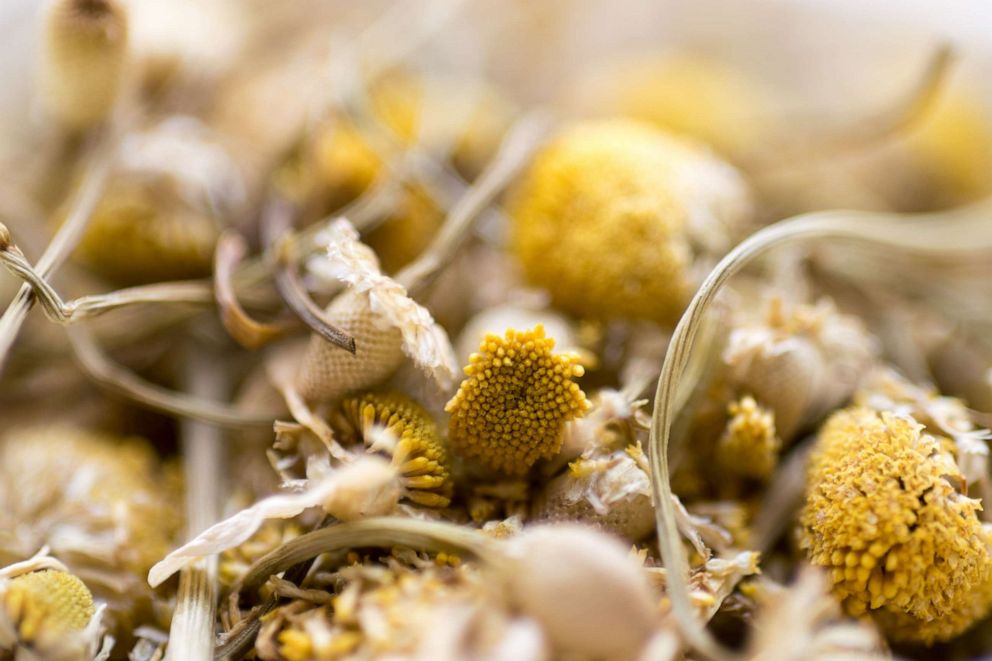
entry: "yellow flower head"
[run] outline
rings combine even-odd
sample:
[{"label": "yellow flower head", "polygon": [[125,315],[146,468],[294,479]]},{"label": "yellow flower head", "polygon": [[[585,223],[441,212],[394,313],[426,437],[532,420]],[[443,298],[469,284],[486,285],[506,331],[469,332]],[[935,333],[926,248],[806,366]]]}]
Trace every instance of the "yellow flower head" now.
[{"label": "yellow flower head", "polygon": [[801,515],[801,541],[813,564],[829,568],[834,592],[850,615],[871,614],[890,640],[929,644],[956,636],[982,617],[992,603],[992,560],[990,556],[990,533],[977,519],[980,503],[959,493],[953,484],[962,478],[953,458],[939,439],[921,432],[923,427],[911,418],[854,407],[835,413],[823,427],[810,462],[805,506]]},{"label": "yellow flower head", "polygon": [[718,461],[724,469],[739,475],[761,479],[769,477],[777,464],[781,441],[776,434],[774,413],[761,406],[749,395],[728,405],[728,412],[731,417],[717,446]]},{"label": "yellow flower head", "polygon": [[364,442],[368,444],[374,441],[370,432],[376,427],[384,427],[395,436],[396,444],[391,450],[392,465],[397,468],[408,499],[418,504],[430,507],[446,507],[450,502],[453,486],[450,475],[450,459],[447,448],[434,421],[426,410],[415,401],[401,394],[392,392],[367,392],[344,398],[339,406],[345,423],[362,436]]},{"label": "yellow flower head", "polygon": [[524,474],[539,458],[552,458],[560,450],[565,423],[582,416],[590,405],[583,392],[572,379],[583,375],[584,371],[573,354],[554,354],[554,340],[545,337],[543,325],[537,325],[534,330],[524,332],[508,329],[504,338],[493,334],[487,336],[464,370],[467,377],[445,408],[450,413],[449,440],[455,449],[465,455],[476,458],[491,468],[515,475]]},{"label": "yellow flower head", "polygon": [[31,642],[43,637],[49,637],[84,629],[96,612],[91,592],[80,579],[68,572],[50,569],[23,574],[11,579],[2,595],[2,604],[6,614],[15,625],[21,642]]},{"label": "yellow flower head", "polygon": [[696,145],[671,136],[646,124],[624,120],[581,123],[564,132],[538,155],[516,191],[510,205],[513,249],[531,283],[549,290],[556,306],[578,315],[603,318],[632,318],[671,322],[680,314],[692,287],[689,271],[694,244],[719,245],[728,226],[738,222],[747,195],[735,172]]}]

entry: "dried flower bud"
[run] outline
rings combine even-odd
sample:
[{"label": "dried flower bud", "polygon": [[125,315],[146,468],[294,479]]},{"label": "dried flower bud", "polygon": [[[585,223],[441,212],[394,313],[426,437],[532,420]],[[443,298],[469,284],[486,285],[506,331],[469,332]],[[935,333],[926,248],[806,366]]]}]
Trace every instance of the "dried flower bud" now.
[{"label": "dried flower bud", "polygon": [[453,489],[450,460],[447,448],[434,421],[426,410],[415,401],[399,393],[390,392],[378,393],[371,392],[343,398],[339,408],[347,424],[361,436],[367,446],[373,442],[372,430],[380,426],[393,435],[395,443],[392,448],[386,448],[408,499],[418,504],[430,507],[446,507],[450,502]]},{"label": "dried flower bud", "polygon": [[488,335],[463,371],[468,376],[445,408],[450,414],[449,439],[454,449],[494,469],[515,475],[523,474],[539,459],[553,457],[560,450],[565,423],[583,415],[590,405],[583,392],[572,379],[584,375],[573,354],[553,354],[554,340],[545,336],[543,326],[539,325],[533,330],[521,332],[509,328],[504,337]]},{"label": "dried flower bud", "polygon": [[581,526],[569,525],[547,525],[528,530],[509,541],[514,559],[504,577],[509,586],[512,598],[522,611],[539,622],[556,650],[574,652],[596,658],[635,659],[656,628],[656,600],[645,575],[624,546],[612,537]]},{"label": "dried flower bud", "polygon": [[814,306],[800,305],[791,310],[784,310],[781,300],[773,299],[764,319],[755,324],[744,325],[732,330],[723,358],[732,385],[738,393],[752,396],[760,404],[772,410],[779,437],[787,444],[803,426],[814,421],[849,398],[860,380],[872,365],[877,351],[875,342],[858,319],[838,312],[830,301],[824,299]]},{"label": "dried flower bud", "polygon": [[538,495],[532,513],[535,519],[561,522],[574,521],[602,528],[606,532],[634,541],[642,539],[654,529],[655,517],[649,476],[624,449],[604,456],[580,459],[570,464],[569,470],[550,481]]},{"label": "dried flower bud", "polygon": [[724,470],[743,476],[761,479],[769,477],[777,464],[781,441],[776,434],[774,414],[757,404],[753,398],[747,396],[728,405],[728,413],[731,417],[722,436],[718,442],[716,450],[718,460]]},{"label": "dried flower bud", "polygon": [[717,226],[734,225],[747,194],[736,172],[697,146],[640,123],[614,120],[576,125],[539,153],[511,202],[513,248],[529,280],[549,291],[556,305],[574,314],[605,318],[633,318],[672,322],[681,311],[692,288],[690,273],[694,236],[703,235],[716,240]]},{"label": "dried flower bud", "polygon": [[124,8],[114,0],[54,0],[48,10],[44,26],[44,46],[41,76],[44,101],[50,113],[61,125],[71,130],[84,130],[106,119],[110,114],[116,100],[124,75],[128,37],[128,19]]},{"label": "dried flower bud", "polygon": [[120,167],[96,208],[75,254],[80,262],[99,274],[117,283],[127,285],[204,276],[211,272],[214,246],[223,221],[234,214],[244,201],[244,183],[235,163],[202,125],[190,118],[173,118],[145,132],[128,136],[119,150]]},{"label": "dried flower bud", "polygon": [[801,541],[813,564],[829,568],[834,592],[851,615],[871,614],[890,640],[930,644],[956,636],[983,616],[992,604],[992,532],[977,519],[980,502],[959,494],[954,485],[961,477],[954,460],[938,438],[922,433],[923,427],[912,418],[860,408],[847,408],[833,415],[822,428],[810,462],[806,501],[801,517]]},{"label": "dried flower bud", "polygon": [[56,570],[43,570],[22,574],[10,580],[0,592],[0,602],[6,615],[15,625],[21,643],[27,643],[84,629],[96,613],[92,595],[84,583],[72,573]]},{"label": "dried flower bud", "polygon": [[387,378],[402,364],[405,354],[430,375],[442,390],[449,388],[455,372],[454,354],[444,330],[436,324],[429,311],[410,298],[402,286],[380,272],[374,253],[358,241],[357,231],[345,220],[341,219],[332,224],[322,236],[328,253],[307,263],[309,270],[318,277],[348,284],[351,288],[331,301],[325,313],[339,328],[356,339],[356,354],[350,354],[316,335],[312,337],[296,379],[297,388],[302,396],[311,401],[333,401],[350,392],[365,390],[378,385]]}]

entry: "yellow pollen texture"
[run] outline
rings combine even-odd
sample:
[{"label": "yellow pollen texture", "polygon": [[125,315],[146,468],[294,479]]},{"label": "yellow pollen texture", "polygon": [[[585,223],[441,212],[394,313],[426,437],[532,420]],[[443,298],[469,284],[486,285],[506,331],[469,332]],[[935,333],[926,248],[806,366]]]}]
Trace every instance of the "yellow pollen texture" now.
[{"label": "yellow pollen texture", "polygon": [[450,413],[449,441],[454,449],[466,456],[475,458],[488,467],[512,475],[524,474],[540,458],[549,459],[559,453],[565,423],[581,417],[591,406],[574,379],[583,375],[584,371],[573,354],[553,354],[554,340],[546,337],[542,324],[530,331],[507,330],[504,338],[494,334],[487,335],[465,369],[466,377],[455,396],[447,404],[446,411]]},{"label": "yellow pollen texture", "polygon": [[396,437],[397,443],[392,452],[392,464],[399,472],[406,491],[405,497],[418,504],[430,507],[445,507],[450,504],[453,487],[450,474],[450,455],[434,421],[426,410],[415,401],[399,393],[391,392],[368,392],[358,395],[346,397],[341,403],[341,410],[350,426],[360,431],[364,435],[375,426],[384,427]]},{"label": "yellow pollen texture", "polygon": [[687,269],[692,256],[685,230],[688,215],[671,174],[685,156],[684,144],[647,124],[624,120],[582,123],[565,132],[539,154],[511,200],[512,247],[530,282],[548,290],[557,306],[576,315],[598,318],[633,318],[669,322],[678,318],[690,291]]},{"label": "yellow pollen texture", "polygon": [[847,408],[833,415],[823,427],[810,462],[805,506],[801,514],[801,542],[813,564],[828,568],[835,593],[851,616],[871,615],[890,640],[928,644],[955,637],[985,615],[992,603],[992,566],[989,530],[978,521],[979,502],[958,492],[953,485],[964,481],[952,457],[938,439],[923,433],[923,427],[911,418],[860,408]]},{"label": "yellow pollen texture", "polygon": [[28,642],[36,640],[41,636],[50,636],[85,628],[94,614],[95,609],[91,593],[81,580],[72,574],[56,570],[42,570],[20,575],[11,580],[3,596],[3,605],[8,615],[17,625],[18,632],[22,641]]}]

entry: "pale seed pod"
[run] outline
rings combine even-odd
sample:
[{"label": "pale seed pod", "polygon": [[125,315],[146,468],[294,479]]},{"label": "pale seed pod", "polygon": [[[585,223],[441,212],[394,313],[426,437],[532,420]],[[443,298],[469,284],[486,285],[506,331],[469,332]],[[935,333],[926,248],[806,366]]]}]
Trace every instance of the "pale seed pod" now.
[{"label": "pale seed pod", "polygon": [[839,313],[828,299],[813,305],[800,305],[785,311],[781,300],[772,300],[765,318],[757,323],[738,327],[732,331],[723,358],[732,388],[740,394],[753,396],[757,403],[772,409],[779,438],[787,444],[803,426],[812,422],[850,398],[860,379],[873,365],[877,352],[876,343],[857,318]]},{"label": "pale seed pod", "polygon": [[609,536],[586,527],[568,524],[540,526],[526,531],[509,542],[513,559],[506,568],[504,578],[510,590],[511,598],[523,612],[538,621],[556,650],[609,659],[632,659],[644,647],[656,629],[656,603],[658,598],[652,591],[646,576],[622,543]]},{"label": "pale seed pod", "polygon": [[338,328],[355,339],[356,352],[352,354],[315,335],[311,339],[295,378],[295,389],[305,399],[312,402],[336,401],[346,393],[370,389],[382,383],[409,357],[443,390],[450,388],[456,367],[452,348],[445,332],[434,320],[429,311],[407,296],[405,288],[381,272],[375,254],[358,240],[358,234],[346,220],[341,219],[331,224],[319,239],[326,247],[326,254],[311,259],[306,267],[316,278],[349,285],[349,289],[336,297],[326,308],[325,314]]},{"label": "pale seed pod", "polygon": [[110,114],[118,97],[125,71],[128,40],[128,17],[123,7],[115,0],[53,0],[44,19],[41,65],[42,98],[49,113],[64,128],[77,131],[85,130],[105,120]]},{"label": "pale seed pod", "polygon": [[655,515],[651,497],[650,478],[624,449],[605,456],[579,460],[570,464],[569,470],[551,480],[538,495],[532,513],[534,519],[561,522],[570,521],[591,525],[631,541],[641,540],[654,529]]},{"label": "pale seed pod", "polygon": [[335,401],[347,393],[372,387],[386,380],[403,362],[402,340],[400,331],[372,313],[366,293],[351,290],[336,297],[324,312],[344,332],[356,339],[356,352],[352,355],[317,335],[312,335],[297,378],[297,389],[307,401]]}]

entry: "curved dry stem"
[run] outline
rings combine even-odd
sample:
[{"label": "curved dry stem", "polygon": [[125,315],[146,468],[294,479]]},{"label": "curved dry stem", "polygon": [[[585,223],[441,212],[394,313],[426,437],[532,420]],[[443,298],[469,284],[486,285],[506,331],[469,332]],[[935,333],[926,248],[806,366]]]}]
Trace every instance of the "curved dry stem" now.
[{"label": "curved dry stem", "polygon": [[275,418],[268,416],[253,416],[230,406],[169,390],[145,380],[126,368],[114,362],[104,353],[88,330],[81,327],[66,328],[70,344],[77,360],[88,376],[98,384],[143,406],[179,417],[194,419],[224,427],[235,428],[247,428],[272,425]]},{"label": "curved dry stem", "polygon": [[659,377],[649,441],[652,486],[656,508],[657,533],[661,555],[668,572],[668,591],[674,614],[689,644],[706,657],[729,660],[737,655],[716,641],[696,619],[690,601],[687,578],[689,568],[678,530],[675,497],[671,489],[668,453],[671,428],[680,391],[705,314],[727,280],[757,258],[776,247],[812,241],[843,241],[900,250],[908,254],[942,254],[992,251],[992,227],[987,221],[991,202],[987,202],[942,214],[904,215],[841,211],[825,212],[799,216],[762,229],[737,246],[721,260],[697,291],[675,330]]},{"label": "curved dry stem", "polygon": [[540,146],[551,127],[551,120],[544,112],[536,111],[519,121],[509,132],[496,155],[476,181],[461,197],[448,214],[440,231],[427,249],[412,263],[400,271],[395,279],[414,296],[423,291],[449,262],[467,237],[479,215],[506,186],[529,160],[532,153]]},{"label": "curved dry stem", "polygon": [[214,295],[221,312],[221,320],[229,335],[242,346],[249,349],[256,350],[281,337],[291,328],[288,324],[269,324],[258,322],[250,317],[239,302],[232,281],[234,271],[247,251],[247,242],[238,232],[228,229],[217,240],[214,263]]},{"label": "curved dry stem", "polygon": [[825,136],[794,140],[792,144],[778,144],[754,154],[745,155],[744,161],[752,168],[767,170],[793,166],[798,160],[827,159],[850,153],[857,153],[885,141],[910,129],[926,117],[945,88],[954,64],[955,55],[950,43],[940,43],[930,56],[921,74],[912,88],[897,102],[872,117],[860,120],[854,125]]},{"label": "curved dry stem", "polygon": [[255,562],[236,588],[243,592],[255,592],[273,575],[301,562],[329,552],[365,547],[383,547],[406,546],[424,550],[468,553],[490,564],[499,564],[503,556],[495,542],[479,533],[454,524],[397,517],[374,517],[361,520],[333,525],[310,532],[293,539]]},{"label": "curved dry stem", "polygon": [[275,249],[275,280],[278,291],[288,306],[309,328],[332,344],[353,354],[357,353],[355,339],[334,325],[326,316],[323,311],[311,298],[299,275],[293,241],[288,234],[291,224],[290,220],[292,211],[288,203],[277,200],[269,205],[262,219],[263,231],[268,241],[272,241]]},{"label": "curved dry stem", "polygon": [[[86,171],[85,177],[72,205],[66,221],[62,224],[36,264],[35,269],[44,279],[50,276],[66,260],[81,238],[106,186],[111,170],[118,137],[109,128],[107,132],[99,134],[90,164]],[[0,374],[5,364],[7,356],[34,301],[32,285],[25,284],[0,318]]]}]

